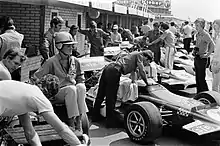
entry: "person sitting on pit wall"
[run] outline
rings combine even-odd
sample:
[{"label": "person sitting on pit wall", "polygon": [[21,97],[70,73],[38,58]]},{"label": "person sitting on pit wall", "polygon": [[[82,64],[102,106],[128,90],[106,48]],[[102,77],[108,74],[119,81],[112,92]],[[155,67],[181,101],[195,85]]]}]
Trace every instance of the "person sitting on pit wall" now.
[{"label": "person sitting on pit wall", "polygon": [[72,127],[76,130],[80,132],[82,132],[82,114],[85,114],[89,111],[85,102],[86,92],[86,87],[84,83],[85,79],[84,77],[84,73],[81,69],[80,63],[79,63],[78,59],[73,56],[72,55],[73,45],[77,43],[73,39],[70,33],[66,32],[58,32],[55,36],[55,40],[56,48],[58,49],[59,53],[47,60],[39,70],[35,72],[34,76],[38,78],[38,79],[43,77],[43,76],[47,74],[51,74],[55,75],[59,78],[60,82],[60,86],[61,88],[59,92],[55,95],[54,103],[65,103],[67,111],[68,119],[68,125]]}]

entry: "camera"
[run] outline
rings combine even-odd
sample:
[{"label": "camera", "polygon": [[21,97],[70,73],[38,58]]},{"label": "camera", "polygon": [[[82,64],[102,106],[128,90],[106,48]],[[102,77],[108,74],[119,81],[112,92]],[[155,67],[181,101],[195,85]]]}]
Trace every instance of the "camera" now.
[{"label": "camera", "polygon": [[194,47],[192,54],[193,56],[198,57],[199,57],[199,48],[198,47]]}]

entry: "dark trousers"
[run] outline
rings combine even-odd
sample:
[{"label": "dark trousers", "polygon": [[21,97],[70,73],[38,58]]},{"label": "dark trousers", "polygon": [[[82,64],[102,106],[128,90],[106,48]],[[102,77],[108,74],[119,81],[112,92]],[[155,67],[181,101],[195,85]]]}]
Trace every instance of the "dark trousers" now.
[{"label": "dark trousers", "polygon": [[206,73],[206,69],[208,61],[208,58],[205,58],[195,57],[194,61],[195,71],[196,83],[197,89],[197,93],[203,92],[204,91],[208,91],[208,86],[205,79]]},{"label": "dark trousers", "polygon": [[184,39],[183,40],[184,48],[188,53],[191,52],[190,45],[192,38],[186,38]]},{"label": "dark trousers", "polygon": [[121,75],[121,72],[117,65],[113,63],[111,63],[104,69],[99,82],[99,87],[93,110],[93,116],[95,116],[99,114],[101,105],[104,100],[104,97],[106,97],[106,111],[107,123],[115,123],[115,118],[114,113],[115,105],[117,97],[117,92],[119,87],[119,83]]}]

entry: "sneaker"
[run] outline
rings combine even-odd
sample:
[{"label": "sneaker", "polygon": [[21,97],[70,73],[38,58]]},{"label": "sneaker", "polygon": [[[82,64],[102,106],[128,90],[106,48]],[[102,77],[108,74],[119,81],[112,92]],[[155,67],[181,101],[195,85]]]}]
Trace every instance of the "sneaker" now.
[{"label": "sneaker", "polygon": [[89,136],[85,134],[83,134],[82,137],[83,137],[82,144],[86,144],[88,146],[92,145],[91,144],[91,142]]}]

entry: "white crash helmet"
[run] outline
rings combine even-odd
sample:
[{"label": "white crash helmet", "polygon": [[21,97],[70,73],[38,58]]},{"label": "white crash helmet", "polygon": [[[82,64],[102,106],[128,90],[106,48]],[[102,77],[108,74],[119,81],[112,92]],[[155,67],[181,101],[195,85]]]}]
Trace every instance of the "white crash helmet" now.
[{"label": "white crash helmet", "polygon": [[63,32],[65,31],[56,33],[55,38],[55,45],[58,50],[62,49],[62,45],[65,44],[76,44],[79,42],[74,41],[71,34],[68,32]]}]

